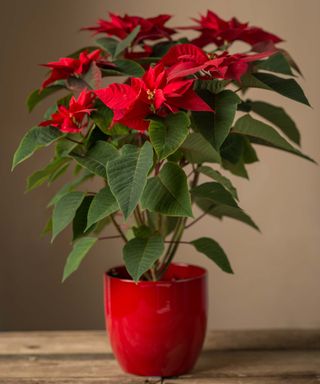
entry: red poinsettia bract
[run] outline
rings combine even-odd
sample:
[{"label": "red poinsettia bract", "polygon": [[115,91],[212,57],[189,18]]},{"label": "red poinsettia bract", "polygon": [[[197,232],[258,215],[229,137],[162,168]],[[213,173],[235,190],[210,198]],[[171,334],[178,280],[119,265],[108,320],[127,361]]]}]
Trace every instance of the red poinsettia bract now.
[{"label": "red poinsettia bract", "polygon": [[38,125],[43,126],[52,126],[58,128],[61,132],[68,133],[77,133],[87,126],[87,121],[86,119],[94,109],[93,107],[94,103],[93,103],[95,96],[93,92],[85,90],[83,90],[80,94],[77,99],[73,96],[70,101],[68,107],[59,104],[58,111],[52,114],[50,119],[43,122]]},{"label": "red poinsettia bract", "polygon": [[121,39],[123,39],[131,33],[139,24],[140,30],[134,42],[140,42],[144,40],[155,40],[163,38],[169,38],[173,34],[177,32],[174,29],[164,26],[171,17],[170,15],[162,14],[158,16],[149,18],[145,18],[138,16],[132,16],[126,15],[122,16],[109,12],[110,20],[106,20],[100,19],[97,26],[87,27],[82,29],[93,31],[97,33],[105,33],[111,36],[115,36]]},{"label": "red poinsettia bract", "polygon": [[240,81],[241,77],[246,73],[249,67],[249,63],[272,55],[274,51],[265,52],[251,55],[243,54],[237,54],[231,55],[224,51],[222,54],[209,54],[193,44],[179,44],[171,48],[161,61],[166,66],[171,66],[171,74],[177,76],[177,75],[184,76],[190,75],[199,72],[199,77],[210,77],[223,79]]},{"label": "red poinsettia bract", "polygon": [[197,111],[213,111],[193,90],[193,80],[187,80],[177,76],[171,76],[170,69],[165,69],[161,63],[154,67],[150,67],[146,72],[142,78],[132,78],[130,84],[119,84],[115,83],[104,89],[96,90],[95,92],[102,102],[110,108],[114,114],[113,123],[121,123],[135,130],[144,131],[148,129],[149,123],[146,119],[148,115],[155,114],[162,116],[179,111],[181,109]]},{"label": "red poinsettia bract", "polygon": [[77,76],[86,73],[89,69],[92,62],[96,62],[100,57],[101,53],[101,49],[97,49],[89,53],[86,50],[81,52],[78,59],[68,57],[64,58],[60,58],[57,62],[51,62],[41,65],[51,69],[50,75],[43,83],[41,87],[42,89],[46,87],[54,82],[58,80],[67,79],[71,76]]},{"label": "red poinsettia bract", "polygon": [[235,18],[228,20],[224,20],[222,19],[212,11],[208,10],[206,16],[200,15],[200,20],[194,19],[193,20],[200,25],[189,27],[184,27],[181,29],[192,29],[201,32],[201,35],[192,42],[201,47],[203,47],[211,43],[214,43],[218,46],[238,40],[243,41],[253,46],[256,44],[269,42],[276,43],[283,41],[280,37],[265,31],[259,27],[249,26],[248,23],[241,23]]}]

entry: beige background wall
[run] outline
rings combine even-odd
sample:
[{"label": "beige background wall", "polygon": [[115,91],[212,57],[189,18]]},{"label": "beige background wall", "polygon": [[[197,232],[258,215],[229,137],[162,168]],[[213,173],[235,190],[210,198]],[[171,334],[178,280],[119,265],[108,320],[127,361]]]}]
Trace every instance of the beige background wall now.
[{"label": "beige background wall", "polygon": [[[90,42],[89,34],[77,32],[81,26],[90,24],[110,10],[151,16],[162,12],[177,14],[173,24],[188,23],[188,17],[211,8],[226,18],[236,15],[242,21],[248,20],[283,37],[287,41],[284,45],[298,61],[305,75],[304,85],[314,110],[273,95],[268,97],[273,103],[284,105],[296,120],[301,130],[303,149],[319,161],[320,138],[319,115],[319,32],[320,0],[218,0],[176,1],[170,0],[154,1],[50,0],[2,1],[0,24],[2,40],[0,67],[1,87],[1,201],[0,312],[0,330],[19,329],[74,329],[103,327],[102,292],[102,271],[121,261],[119,242],[100,243],[83,264],[79,271],[62,286],[60,280],[64,261],[69,249],[69,233],[62,234],[52,246],[47,238],[40,238],[39,233],[47,218],[45,205],[58,185],[50,189],[45,187],[26,195],[23,191],[25,177],[44,164],[48,154],[43,151],[10,174],[11,156],[22,134],[40,119],[46,105],[40,107],[30,117],[24,106],[25,96],[42,81],[44,73],[36,64],[54,60]],[[187,233],[186,238],[214,235],[228,253],[236,273],[234,277],[225,275],[213,265],[187,247],[181,248],[178,259],[207,266],[210,274],[210,327],[215,329],[246,328],[307,328],[320,326],[320,259],[319,250],[320,218],[319,214],[320,168],[310,163],[283,153],[258,148],[258,154],[262,162],[250,167],[250,182],[238,178],[234,180],[239,189],[241,204],[255,219],[262,229],[262,235],[237,222],[226,220],[221,223],[213,219],[206,219]],[[252,92],[252,97],[264,97],[264,92]]]}]

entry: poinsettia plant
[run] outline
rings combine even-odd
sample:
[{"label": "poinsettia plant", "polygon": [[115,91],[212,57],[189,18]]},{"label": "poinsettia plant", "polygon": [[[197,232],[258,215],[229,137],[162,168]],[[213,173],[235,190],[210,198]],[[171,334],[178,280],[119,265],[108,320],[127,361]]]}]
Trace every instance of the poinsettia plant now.
[{"label": "poinsettia plant", "polygon": [[[123,257],[127,270],[134,280],[158,280],[162,278],[182,242],[188,244],[211,259],[225,272],[232,273],[232,268],[224,251],[214,239],[203,237],[189,241],[182,241],[183,232],[207,214],[219,219],[230,217],[257,229],[257,224],[239,207],[237,191],[224,172],[228,172],[241,177],[248,177],[247,165],[257,161],[256,144],[282,150],[313,161],[299,150],[300,134],[294,122],[281,107],[262,101],[254,101],[245,97],[249,88],[262,88],[307,105],[308,101],[296,78],[301,72],[287,51],[279,47],[282,39],[273,34],[233,18],[227,22],[209,10],[193,27],[168,28],[169,15],[147,18],[109,13],[109,20],[99,20],[96,26],[82,28],[101,35],[94,44],[44,66],[50,70],[41,86],[30,95],[27,104],[30,111],[48,95],[58,95],[57,100],[45,114],[43,120],[25,134],[14,156],[13,168],[28,158],[39,148],[55,145],[54,155],[50,163],[29,177],[27,183],[27,191],[46,183],[51,184],[70,168],[74,167],[73,178],[58,191],[49,204],[53,209],[52,217],[44,230],[52,234],[52,240],[71,223],[73,230],[73,248],[67,259],[63,275],[63,280],[76,270],[85,256],[97,241],[120,237],[124,242]],[[96,176],[104,182],[102,189],[88,192],[81,184]],[[184,29],[194,30],[197,35],[192,40],[179,36]],[[247,46],[244,52],[234,52],[237,40]],[[109,224],[114,225],[119,235],[108,236]],[[203,212],[195,217],[192,206],[197,206]],[[206,175],[206,181],[201,181],[200,175]]]}]

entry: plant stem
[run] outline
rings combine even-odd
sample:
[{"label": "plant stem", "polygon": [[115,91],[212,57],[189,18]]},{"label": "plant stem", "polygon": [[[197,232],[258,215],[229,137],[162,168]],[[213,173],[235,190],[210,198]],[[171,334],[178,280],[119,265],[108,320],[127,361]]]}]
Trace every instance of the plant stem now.
[{"label": "plant stem", "polygon": [[119,235],[113,235],[115,236],[111,236],[99,237],[98,240],[107,240],[112,239],[123,238]]},{"label": "plant stem", "polygon": [[70,137],[67,137],[63,138],[71,142],[81,145],[85,144],[84,143],[74,139],[68,138]]},{"label": "plant stem", "polygon": [[163,162],[164,161],[160,162],[162,161],[158,162],[155,166],[154,173],[156,177],[158,174],[159,174],[161,166]]},{"label": "plant stem", "polygon": [[[160,280],[163,276],[168,268],[176,253],[180,243],[184,231],[187,218],[183,217],[178,220],[175,230],[173,234],[166,253],[162,264],[162,268],[159,272],[158,279]],[[197,172],[197,168],[199,168],[192,165],[194,174],[193,180],[190,183],[190,189],[196,186],[198,182],[199,177],[199,173]],[[188,243],[187,241],[182,243]]]},{"label": "plant stem", "polygon": [[150,269],[150,271],[152,278],[153,281],[157,281],[156,273],[155,272],[155,268],[154,267]]},{"label": "plant stem", "polygon": [[207,213],[208,212],[205,212],[203,213],[198,217],[191,222],[187,225],[186,224],[185,229],[189,228],[190,227],[196,223],[204,217]]},{"label": "plant stem", "polygon": [[187,176],[188,179],[194,172],[194,169],[192,169]]},{"label": "plant stem", "polygon": [[180,222],[180,218],[177,222],[175,229],[171,238],[171,242],[169,243],[169,247],[167,249],[166,253],[164,257],[163,263],[161,264],[165,265],[171,252],[173,247],[173,245],[175,241],[179,227]]},{"label": "plant stem", "polygon": [[192,181],[190,183],[190,188],[194,188],[197,185],[200,175],[198,171],[199,166],[195,167],[192,163],[193,173],[194,171],[194,177]]},{"label": "plant stem", "polygon": [[167,270],[171,262],[175,255],[181,240],[184,230],[185,223],[187,219],[188,218],[181,218],[178,223],[176,227],[175,233],[173,234],[171,244],[170,244],[163,263],[163,267],[159,274],[159,280],[161,279]]},{"label": "plant stem", "polygon": [[133,212],[134,216],[137,226],[141,226],[142,224],[139,216],[136,210],[136,208]]},{"label": "plant stem", "polygon": [[143,224],[144,226],[145,222],[144,217],[140,209],[140,207],[138,204],[136,208],[138,216],[142,226]]},{"label": "plant stem", "polygon": [[90,133],[95,125],[95,123],[92,123],[91,126],[89,126],[87,131],[84,137],[86,139],[90,134]]},{"label": "plant stem", "polygon": [[117,222],[114,216],[115,215],[112,215],[110,216],[112,221],[120,236],[124,241],[126,244],[128,241],[125,235],[120,226]]}]

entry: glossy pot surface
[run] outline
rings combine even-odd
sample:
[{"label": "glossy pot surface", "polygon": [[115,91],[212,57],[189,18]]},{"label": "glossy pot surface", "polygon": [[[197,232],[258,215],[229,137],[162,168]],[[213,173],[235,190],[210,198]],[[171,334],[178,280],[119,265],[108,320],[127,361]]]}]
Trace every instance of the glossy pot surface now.
[{"label": "glossy pot surface", "polygon": [[194,366],[201,351],[206,331],[207,317],[207,271],[201,267],[184,264],[171,264],[163,280],[155,282],[145,281],[136,283],[130,280],[124,266],[115,268],[105,274],[105,311],[106,321],[110,342],[114,353],[120,365],[125,372],[143,376],[158,376],[165,377],[176,376],[190,372]]}]

